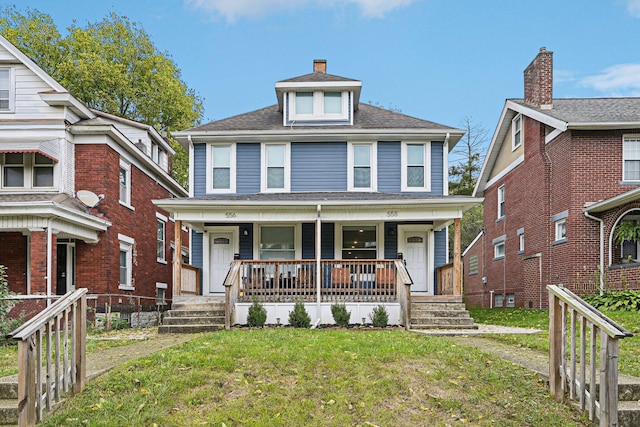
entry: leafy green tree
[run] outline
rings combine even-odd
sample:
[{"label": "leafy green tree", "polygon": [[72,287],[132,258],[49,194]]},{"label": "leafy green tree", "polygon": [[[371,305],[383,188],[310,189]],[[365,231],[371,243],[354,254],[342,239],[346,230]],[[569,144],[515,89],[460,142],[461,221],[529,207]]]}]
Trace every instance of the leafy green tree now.
[{"label": "leafy green tree", "polygon": [[159,51],[140,24],[130,22],[128,18],[113,13],[98,22],[81,27],[75,22],[67,29],[68,35],[62,39],[50,16],[30,8],[24,16],[14,7],[5,9],[0,20],[0,31],[12,42],[32,58],[48,73],[63,85],[76,97],[84,101],[89,107],[150,125],[167,134],[172,146],[176,151],[173,163],[173,177],[183,185],[187,185],[188,155],[171,136],[172,131],[188,128],[199,124],[203,112],[202,99],[181,80],[181,72],[168,53]]}]

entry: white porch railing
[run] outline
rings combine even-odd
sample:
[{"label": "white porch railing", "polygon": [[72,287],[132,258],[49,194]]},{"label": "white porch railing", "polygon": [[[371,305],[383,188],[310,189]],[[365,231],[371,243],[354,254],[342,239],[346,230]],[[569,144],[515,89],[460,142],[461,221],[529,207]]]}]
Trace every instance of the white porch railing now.
[{"label": "white porch railing", "polygon": [[[619,340],[634,335],[584,301],[572,292],[560,286],[551,285],[547,287],[549,294],[549,307],[550,371],[549,384],[551,393],[559,401],[568,393],[570,399],[579,402],[580,409],[588,412],[590,421],[596,416],[600,422],[600,426],[616,426],[618,422],[618,354]],[[599,386],[599,393],[596,393],[597,375],[600,371]],[[597,337],[599,337],[600,352],[598,357],[597,344]]]},{"label": "white porch railing", "polygon": [[9,334],[11,338],[18,340],[18,426],[32,426],[42,420],[44,411],[50,411],[54,405],[61,400],[63,393],[69,392],[78,393],[84,389],[86,380],[86,288],[82,288],[66,294],[46,309]]}]

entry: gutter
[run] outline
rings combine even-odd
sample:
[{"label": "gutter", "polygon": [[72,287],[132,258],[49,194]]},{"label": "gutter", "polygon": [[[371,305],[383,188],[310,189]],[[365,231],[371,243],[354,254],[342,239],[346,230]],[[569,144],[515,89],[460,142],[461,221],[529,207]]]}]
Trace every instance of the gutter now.
[{"label": "gutter", "polygon": [[583,211],[585,217],[596,221],[600,223],[600,234],[599,251],[600,263],[599,267],[600,271],[599,278],[600,295],[602,295],[604,291],[604,221],[601,219],[591,215],[587,211]]}]

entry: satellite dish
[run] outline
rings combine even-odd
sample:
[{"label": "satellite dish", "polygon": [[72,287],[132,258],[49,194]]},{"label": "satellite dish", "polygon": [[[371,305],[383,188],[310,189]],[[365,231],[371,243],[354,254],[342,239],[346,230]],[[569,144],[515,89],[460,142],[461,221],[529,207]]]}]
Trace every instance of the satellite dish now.
[{"label": "satellite dish", "polygon": [[86,190],[79,190],[76,194],[77,197],[82,203],[91,208],[95,207],[98,203],[99,203],[100,199],[96,194],[90,191]]}]

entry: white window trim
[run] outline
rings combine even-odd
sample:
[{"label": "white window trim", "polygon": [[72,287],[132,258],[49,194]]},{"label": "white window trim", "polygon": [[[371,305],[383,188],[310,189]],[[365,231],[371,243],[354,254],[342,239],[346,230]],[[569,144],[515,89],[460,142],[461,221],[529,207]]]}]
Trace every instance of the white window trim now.
[{"label": "white window trim", "polygon": [[505,210],[506,193],[505,186],[504,184],[500,186],[499,186],[497,190],[497,218],[498,220],[504,218],[506,214],[505,215],[506,208]]},{"label": "white window trim", "polygon": [[[558,220],[554,222],[555,232],[555,238],[554,243],[563,242],[567,240],[566,233],[567,233],[566,226],[566,218],[563,218]],[[560,225],[564,225],[564,236],[560,236]]]},{"label": "white window trim", "polygon": [[[206,194],[229,194],[236,193],[236,173],[237,169],[236,160],[236,144],[234,143],[227,144],[226,142],[222,144],[207,144],[206,153],[206,167],[207,171],[206,176]],[[228,189],[213,189],[213,146],[226,146],[230,147],[230,185]]]},{"label": "white window trim", "polygon": [[[261,143],[261,193],[277,193],[290,192],[291,180],[291,144],[288,142],[281,143]],[[277,188],[271,189],[267,188],[267,145],[284,145],[285,149],[284,157],[284,188]]]},{"label": "white window trim", "polygon": [[[431,141],[426,142],[422,141],[403,141],[401,145],[401,192],[431,192]],[[413,144],[424,145],[424,187],[409,187],[407,181],[407,169],[408,165],[407,152],[407,146]]]},{"label": "white window trim", "polygon": [[622,156],[622,182],[633,183],[639,182],[640,180],[636,180],[626,179],[626,167],[625,169],[626,160],[640,160],[640,158],[638,159],[627,159],[624,154],[624,148],[625,142],[627,139],[632,140],[640,139],[640,135],[636,134],[625,134],[627,135],[623,135]]},{"label": "white window trim", "polygon": [[[131,164],[121,159],[119,165],[118,179],[118,183],[119,203],[124,206],[132,210],[135,210],[131,203],[132,185],[132,181]],[[119,179],[120,168],[125,169],[126,171],[126,179],[127,183],[126,187],[126,196],[127,200],[124,201],[120,199],[120,189],[119,187],[120,183]]]},{"label": "white window trim", "polygon": [[[157,221],[162,222],[164,225],[163,248],[163,257],[161,258],[157,257],[157,262],[163,264],[167,264],[166,250],[167,234],[167,224],[168,218],[160,213],[156,212],[156,217]],[[158,241],[156,237],[156,239],[156,244]]]},{"label": "white window trim", "polygon": [[9,102],[8,109],[4,110],[0,110],[0,114],[7,113],[15,113],[15,75],[14,68],[10,67],[0,67],[0,69],[5,69],[9,71]]},{"label": "white window trim", "polygon": [[[305,90],[293,91],[288,93],[289,103],[289,120],[296,121],[333,121],[338,120],[343,121],[349,119],[349,91],[337,90],[332,90],[328,88],[324,90]],[[342,95],[342,114],[324,114],[324,92],[340,92]],[[296,92],[313,92],[313,110],[312,114],[296,114]]]},{"label": "white window trim", "polygon": [[[120,273],[118,269],[118,289],[125,290],[135,290],[135,287],[133,283],[133,276],[132,272],[133,266],[133,248],[136,241],[132,238],[118,233],[119,245],[119,252],[124,250],[127,254],[126,262],[127,264],[127,283],[123,284],[119,283]],[[118,260],[119,262],[119,255]]]},{"label": "white window trim", "polygon": [[519,253],[523,253],[525,249],[525,240],[524,233],[523,233],[519,235]]},{"label": "white window trim", "polygon": [[[523,120],[521,114],[517,114],[512,120],[511,128],[512,146],[512,151],[514,151],[522,145],[523,141]],[[516,134],[518,131],[520,134],[520,141],[518,145],[516,145]],[[519,130],[516,130],[516,123],[519,122],[520,126]]]},{"label": "white window trim", "polygon": [[[254,224],[253,230],[254,242],[254,260],[260,260],[261,228],[264,227],[275,226],[290,227],[294,227],[294,259],[302,259],[302,230],[301,223],[271,223],[269,224]],[[236,243],[240,240],[236,238]],[[237,227],[234,229],[237,230]]]},{"label": "white window trim", "polygon": [[[52,164],[40,165],[36,165],[35,159],[36,153],[30,152],[21,152],[15,154],[22,154],[23,161],[21,165],[6,165],[4,159],[5,153],[0,153],[0,191],[14,192],[19,191],[26,191],[49,192],[58,188],[59,182],[58,174],[60,169],[58,166],[58,162],[54,160]],[[8,187],[4,181],[4,167],[23,167],[23,185],[15,187]],[[34,180],[35,178],[35,168],[51,168],[52,170],[53,186],[35,186]]]},{"label": "white window trim", "polygon": [[[348,142],[347,161],[347,165],[348,191],[362,191],[364,192],[377,191],[377,150],[377,142],[369,143],[354,143]],[[354,146],[370,146],[370,181],[371,185],[368,187],[354,187]]]},{"label": "white window trim", "polygon": [[[376,226],[376,231],[377,244],[376,253],[376,259],[383,259],[384,257],[385,240],[384,231],[384,223],[377,222],[373,223],[363,221],[361,222],[336,222],[334,228],[334,252],[338,257],[342,258],[342,252],[344,243],[343,240],[343,227],[348,226],[355,226],[359,225]],[[411,226],[410,228],[419,231],[428,231],[430,230],[425,230],[423,226]],[[400,229],[396,232],[400,235]]]},{"label": "white window trim", "polygon": [[[501,259],[505,258],[506,250],[505,242],[503,241],[494,244],[494,260]],[[498,248],[502,246],[502,252],[500,255],[498,252]]]}]

